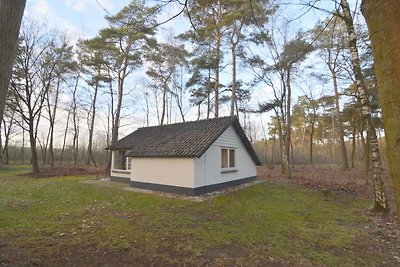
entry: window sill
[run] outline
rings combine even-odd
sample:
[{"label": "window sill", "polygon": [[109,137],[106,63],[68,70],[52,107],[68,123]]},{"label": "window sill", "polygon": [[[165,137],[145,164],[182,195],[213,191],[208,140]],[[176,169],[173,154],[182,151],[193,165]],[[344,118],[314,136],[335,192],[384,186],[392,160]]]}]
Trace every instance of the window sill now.
[{"label": "window sill", "polygon": [[227,173],[231,173],[238,172],[238,170],[236,169],[225,169],[221,170],[221,172],[222,174]]},{"label": "window sill", "polygon": [[127,170],[117,169],[112,169],[111,172],[116,173],[127,174],[131,173],[131,170]]}]

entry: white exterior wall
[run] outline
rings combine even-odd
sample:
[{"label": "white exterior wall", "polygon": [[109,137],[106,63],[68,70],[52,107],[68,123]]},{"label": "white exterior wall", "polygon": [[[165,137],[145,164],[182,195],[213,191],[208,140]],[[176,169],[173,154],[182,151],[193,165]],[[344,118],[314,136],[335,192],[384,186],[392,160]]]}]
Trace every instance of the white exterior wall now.
[{"label": "white exterior wall", "polygon": [[[201,157],[194,160],[195,164],[195,187],[200,187],[215,184],[256,176],[256,165],[248,153],[241,141],[233,126],[230,126]],[[235,172],[222,173],[221,162],[221,148],[235,148],[235,164],[236,162]]]},{"label": "white exterior wall", "polygon": [[131,175],[131,171],[129,170],[124,170],[114,169],[114,161],[118,152],[119,151],[112,151],[111,170],[111,176],[117,177],[130,179]]},{"label": "white exterior wall", "polygon": [[132,158],[132,168],[131,181],[150,183],[174,186],[194,188],[194,166],[195,158]]}]

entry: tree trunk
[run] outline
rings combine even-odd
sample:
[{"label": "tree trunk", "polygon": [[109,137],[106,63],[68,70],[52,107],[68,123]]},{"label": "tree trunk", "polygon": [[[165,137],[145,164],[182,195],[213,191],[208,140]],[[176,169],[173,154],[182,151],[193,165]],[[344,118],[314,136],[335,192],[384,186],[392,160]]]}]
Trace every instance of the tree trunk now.
[{"label": "tree trunk", "polygon": [[167,94],[168,90],[166,85],[163,86],[163,87],[162,108],[161,118],[160,125],[164,125],[164,120],[166,115],[167,101],[168,101]]},{"label": "tree trunk", "polygon": [[48,158],[48,162],[51,167],[54,167],[54,150],[53,146],[54,140],[54,132],[55,120],[58,104],[59,93],[60,87],[60,77],[58,77],[55,94],[53,111],[51,108],[49,101],[49,92],[48,95],[47,102],[48,106],[50,125],[50,130],[49,128],[50,133],[49,137]]},{"label": "tree trunk", "polygon": [[79,146],[78,142],[79,132],[79,120],[77,112],[77,92],[79,81],[79,75],[78,73],[76,80],[74,88],[72,94],[73,97],[72,101],[72,118],[74,131],[73,138],[73,152],[72,156],[73,162],[73,166],[77,165],[78,157],[78,150]]},{"label": "tree trunk", "polygon": [[11,76],[12,72],[13,63],[16,51],[18,36],[19,31],[21,23],[23,13],[25,8],[26,0],[0,0],[0,48],[1,46],[0,53],[1,64],[0,71],[0,122],[2,122],[5,105],[6,97]]},{"label": "tree trunk", "polygon": [[352,145],[351,162],[351,168],[354,168],[355,166],[355,157],[356,141],[356,127],[354,126],[352,130]]},{"label": "tree trunk", "polygon": [[220,57],[221,35],[219,31],[216,35],[216,56],[215,75],[215,79],[214,90],[215,96],[214,98],[215,102],[214,106],[215,110],[215,118],[218,118],[219,116],[219,87],[220,65]]},{"label": "tree trunk", "polygon": [[69,109],[68,112],[66,122],[65,131],[64,129],[63,143],[61,153],[60,161],[60,165],[64,164],[63,163],[64,154],[66,143],[66,139],[68,131],[70,117],[71,113],[71,109]]},{"label": "tree trunk", "polygon": [[[111,143],[115,143],[118,139],[120,122],[122,103],[124,92],[124,82],[127,75],[126,71],[128,66],[128,55],[125,55],[123,65],[121,69],[118,74],[118,96],[116,108],[115,112],[115,116],[113,122],[112,128]],[[127,45],[126,51],[130,51],[130,48],[132,44],[131,43]],[[111,166],[107,166],[107,168],[111,168]]]},{"label": "tree trunk", "polygon": [[271,152],[270,165],[270,169],[272,170],[274,169],[274,165],[275,151],[275,146],[276,140],[277,139],[273,138],[273,142],[271,150],[272,150]]},{"label": "tree trunk", "polygon": [[236,48],[237,42],[233,42],[232,40],[231,57],[232,55],[232,85],[231,104],[231,108],[230,115],[233,116],[236,114],[238,113],[236,112],[235,114],[235,108],[237,105],[236,83]]},{"label": "tree trunk", "polygon": [[374,186],[375,204],[374,210],[388,211],[389,209],[388,203],[385,195],[382,170],[382,165],[375,127],[371,115],[371,110],[367,90],[363,78],[357,45],[357,39],[349,6],[347,0],[341,0],[340,5],[343,12],[343,19],[346,25],[349,41],[349,47],[351,52],[352,66],[355,77],[357,90],[361,99],[363,116],[367,123],[369,138],[369,146],[371,154],[371,168]]},{"label": "tree trunk", "polygon": [[342,159],[342,166],[345,170],[349,168],[347,154],[345,142],[344,138],[344,134],[343,125],[341,117],[339,99],[339,95],[337,81],[336,72],[329,66],[329,67],[332,77],[335,96],[335,110],[337,115],[338,129],[339,138],[341,147]]},{"label": "tree trunk", "polygon": [[286,164],[287,172],[287,176],[290,180],[292,177],[292,173],[291,175],[292,168],[291,155],[290,150],[291,152],[291,77],[290,68],[287,73],[287,98],[286,103],[287,101],[286,108],[286,115],[285,144]]},{"label": "tree trunk", "polygon": [[382,107],[387,150],[387,155],[391,173],[395,195],[395,200],[397,208],[397,214],[400,214],[400,112],[400,88],[400,69],[399,65],[400,59],[400,2],[397,0],[383,0],[379,1],[367,0],[363,0],[362,10],[368,25],[375,63],[375,72],[377,77],[379,94]]},{"label": "tree trunk", "polygon": [[21,158],[22,164],[25,164],[25,130],[22,126],[22,139],[21,154]]},{"label": "tree trunk", "polygon": [[311,165],[313,165],[313,142],[314,130],[314,126],[315,122],[314,120],[312,121],[310,126],[311,126],[310,138],[309,143],[310,141],[309,148],[309,152],[310,150],[309,156],[309,160]]},{"label": "tree trunk", "polygon": [[[208,69],[208,82],[206,88],[207,86],[207,119],[211,118],[210,117],[211,107],[211,90],[212,92],[211,83],[211,71],[212,70]],[[199,112],[200,110],[200,103],[199,105]]]},{"label": "tree trunk", "polygon": [[97,80],[95,85],[94,92],[91,109],[92,114],[90,122],[89,134],[88,147],[88,152],[87,156],[86,165],[90,165],[92,161],[96,167],[96,163],[94,159],[92,150],[93,148],[93,141],[94,127],[96,112],[96,105],[98,89],[99,85],[99,81]]},{"label": "tree trunk", "polygon": [[30,122],[29,120],[29,137],[31,152],[32,171],[33,174],[37,174],[40,172],[39,168],[37,152],[36,143],[36,136],[35,134],[34,123],[32,119]]}]

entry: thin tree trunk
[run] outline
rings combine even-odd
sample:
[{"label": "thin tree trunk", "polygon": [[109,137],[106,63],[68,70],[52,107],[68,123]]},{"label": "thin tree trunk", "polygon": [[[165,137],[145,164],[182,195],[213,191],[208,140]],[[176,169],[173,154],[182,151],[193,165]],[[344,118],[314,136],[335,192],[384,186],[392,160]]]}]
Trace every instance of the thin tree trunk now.
[{"label": "thin tree trunk", "polygon": [[[3,123],[4,141],[4,146],[1,150],[0,148],[0,157],[2,157],[2,160],[3,164],[8,165],[9,163],[9,143],[13,126],[15,119],[14,120],[15,112],[16,111],[13,111],[10,116],[10,120],[8,126],[8,128],[5,121],[3,117]],[[2,145],[1,136],[1,131],[0,134],[0,146]],[[0,126],[1,128],[1,124]]]},{"label": "thin tree trunk", "polygon": [[[127,75],[126,70],[127,72],[128,62],[128,55],[125,55],[125,57],[123,61],[123,66],[119,72],[118,75],[118,96],[114,119],[112,127],[112,130],[111,143],[115,143],[118,139],[119,133],[120,119],[121,113],[122,103],[124,92],[124,82]],[[126,51],[130,51],[130,50],[132,43],[131,43],[127,45]],[[107,166],[109,170],[111,166]]]},{"label": "thin tree trunk", "polygon": [[22,141],[21,152],[21,156],[22,164],[25,164],[25,130],[22,126]]},{"label": "thin tree trunk", "polygon": [[32,169],[32,173],[34,174],[38,174],[40,171],[38,161],[37,151],[36,144],[36,140],[35,129],[33,120],[30,120],[29,123],[29,138],[31,150],[31,155]]},{"label": "thin tree trunk", "polygon": [[69,109],[68,112],[66,122],[65,131],[64,129],[63,143],[61,153],[60,161],[60,165],[64,164],[63,163],[64,154],[66,143],[66,139],[68,131],[70,117],[71,113],[71,109]]},{"label": "thin tree trunk", "polygon": [[349,47],[351,52],[352,64],[355,77],[357,90],[361,99],[363,116],[367,123],[369,138],[369,146],[371,154],[371,162],[373,181],[374,185],[375,205],[374,210],[388,211],[389,209],[388,203],[385,194],[382,169],[382,164],[377,139],[375,127],[371,115],[371,110],[368,95],[361,70],[359,55],[357,45],[357,38],[354,29],[353,20],[347,0],[341,0],[340,5],[343,12],[343,19],[346,25],[349,37]]},{"label": "thin tree trunk", "polygon": [[346,147],[344,137],[344,133],[342,120],[340,110],[339,98],[340,98],[338,90],[337,80],[336,73],[331,67],[329,64],[329,68],[332,76],[335,96],[335,109],[337,117],[338,127],[338,131],[341,148],[342,158],[342,166],[345,170],[349,168]]},{"label": "thin tree trunk", "polygon": [[284,144],[285,144],[284,139],[282,126],[278,113],[277,114],[278,133],[279,142],[280,158],[281,171],[281,175],[285,173],[287,160],[286,159],[285,147]]},{"label": "thin tree trunk", "polygon": [[333,157],[333,161],[336,165],[336,135],[335,126],[336,128],[335,123],[334,116],[332,113],[331,117],[332,121],[332,151]]},{"label": "thin tree trunk", "polygon": [[163,98],[162,109],[160,125],[164,125],[164,121],[166,113],[167,101],[167,90],[166,85],[164,85],[163,90],[163,96],[162,100]]},{"label": "thin tree trunk", "polygon": [[232,85],[231,104],[231,108],[230,115],[233,116],[235,115],[235,108],[237,105],[236,83],[236,48],[237,42],[233,42],[232,40],[231,57],[232,55]]},{"label": "thin tree trunk", "polygon": [[287,163],[287,176],[290,180],[292,177],[292,165],[292,159],[290,154],[291,146],[291,81],[290,70],[288,70],[287,75],[287,97],[286,114],[285,145],[285,151]]},{"label": "thin tree trunk", "polygon": [[270,168],[271,170],[274,169],[274,165],[275,151],[275,146],[276,140],[274,137],[273,141],[271,155],[270,164]]},{"label": "thin tree trunk", "polygon": [[[211,87],[211,71],[212,70],[208,69],[208,83],[206,87],[207,87],[207,119],[211,118],[210,117],[211,107],[211,90],[213,90],[209,87]],[[200,103],[199,105],[199,112],[200,110]]]},{"label": "thin tree trunk", "polygon": [[310,139],[309,142],[310,142],[309,147],[310,145],[309,150],[310,151],[309,158],[310,164],[313,165],[313,142],[314,130],[314,126],[315,122],[313,121],[312,120],[311,127]]},{"label": "thin tree trunk", "polygon": [[72,113],[72,117],[74,130],[73,139],[73,152],[72,156],[74,167],[77,163],[78,159],[78,153],[79,145],[78,141],[79,133],[79,119],[77,115],[77,95],[76,95],[79,82],[79,75],[77,75],[76,82],[73,91]]},{"label": "thin tree trunk", "polygon": [[[379,97],[382,105],[383,117],[387,150],[387,156],[391,172],[393,187],[395,194],[395,200],[397,208],[397,214],[400,214],[400,123],[400,111],[399,107],[400,99],[400,92],[399,88],[400,82],[400,70],[399,66],[400,58],[400,2],[397,0],[383,0],[379,1],[363,0],[362,10],[364,15],[370,32],[370,37],[375,61],[374,65],[378,83]],[[400,221],[400,216],[397,217]]]},{"label": "thin tree trunk", "polygon": [[92,101],[91,112],[92,115],[91,116],[89,130],[88,150],[87,156],[86,165],[90,165],[92,161],[97,168],[96,162],[94,158],[92,150],[93,148],[93,139],[96,111],[96,105],[98,89],[99,85],[99,81],[97,79],[94,89],[94,93]]},{"label": "thin tree trunk", "polygon": [[49,138],[49,142],[48,153],[49,157],[48,158],[48,162],[51,167],[54,167],[54,150],[53,146],[54,140],[54,130],[56,113],[58,105],[59,90],[60,84],[60,77],[58,77],[56,89],[55,93],[54,106],[52,112],[49,101],[49,96],[47,99],[48,109],[49,113],[50,125],[49,134],[50,132]]},{"label": "thin tree trunk", "polygon": [[[110,82],[109,85],[110,94],[110,98],[109,113],[107,117],[108,118],[107,123],[107,145],[110,145],[112,142],[113,129],[115,117],[114,114],[114,98],[113,93],[112,82]],[[112,157],[112,153],[107,150],[108,154],[107,152],[106,171],[109,173],[111,171]],[[158,105],[156,105],[157,107],[157,117],[158,115]],[[156,99],[157,101],[157,97],[156,95]]]},{"label": "thin tree trunk", "polygon": [[215,96],[214,98],[215,102],[214,106],[215,110],[215,118],[218,118],[219,116],[219,89],[220,77],[219,79],[220,73],[220,56],[221,50],[220,52],[221,40],[221,34],[219,31],[216,35],[216,56],[215,75],[215,79],[214,90]]},{"label": "thin tree trunk", "polygon": [[355,166],[355,158],[356,142],[356,127],[353,127],[352,132],[352,145],[351,162],[351,168],[354,168]]}]

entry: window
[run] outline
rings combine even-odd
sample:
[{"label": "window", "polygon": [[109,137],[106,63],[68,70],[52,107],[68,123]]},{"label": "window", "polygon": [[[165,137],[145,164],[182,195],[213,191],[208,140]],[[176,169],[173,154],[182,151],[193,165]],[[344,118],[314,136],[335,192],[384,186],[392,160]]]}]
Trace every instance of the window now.
[{"label": "window", "polygon": [[130,157],[126,157],[126,170],[131,170],[131,158]]},{"label": "window", "polygon": [[114,154],[115,156],[113,169],[126,170],[130,170],[131,168],[131,164],[130,159],[129,157],[125,157],[126,151],[118,151]]},{"label": "window", "polygon": [[228,163],[228,149],[226,149],[222,148],[221,151],[221,168],[227,168],[229,166]]},{"label": "window", "polygon": [[221,148],[221,168],[232,168],[236,167],[235,153],[235,149]]}]

